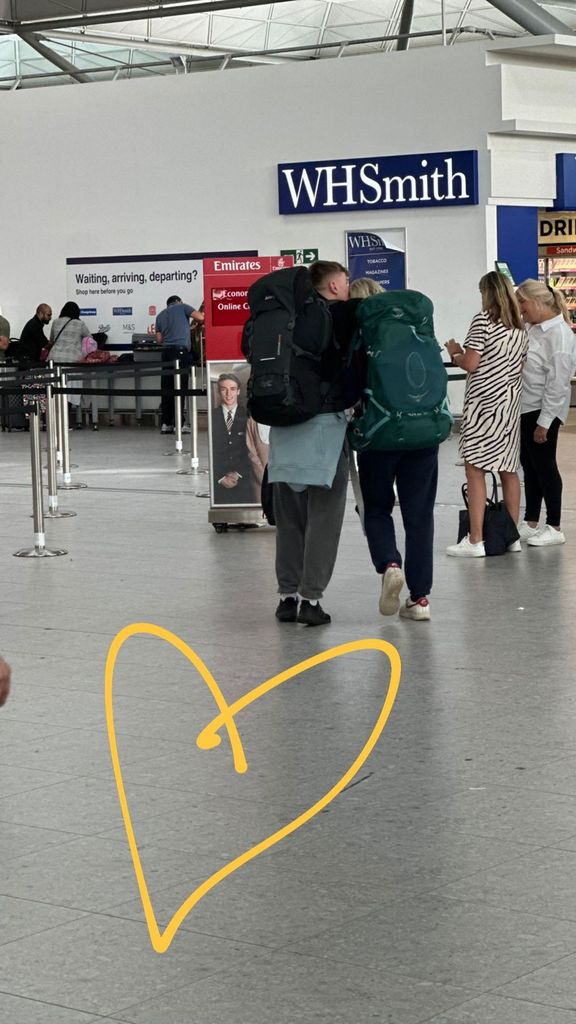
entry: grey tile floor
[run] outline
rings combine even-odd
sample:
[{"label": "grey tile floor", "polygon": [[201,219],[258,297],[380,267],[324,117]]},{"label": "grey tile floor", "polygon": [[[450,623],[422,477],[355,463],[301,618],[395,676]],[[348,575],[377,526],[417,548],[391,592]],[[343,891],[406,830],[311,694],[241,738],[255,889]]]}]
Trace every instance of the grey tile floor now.
[{"label": "grey tile floor", "polygon": [[[270,528],[217,535],[207,523],[206,475],[178,476],[187,458],[163,457],[173,444],[150,429],[121,428],[71,434],[76,476],[90,487],[60,495],[60,504],[78,512],[77,518],[47,522],[47,543],[67,547],[66,557],[42,561],[14,559],[14,550],[32,543],[29,447],[25,434],[0,435],[1,583],[0,649],[13,666],[14,692],[0,715],[0,1024],[325,1024],[576,1024],[576,707],[574,625],[576,586],[576,434],[562,434],[559,455],[564,470],[566,546],[468,563],[445,557],[444,548],[454,540],[461,479],[454,438],[443,446],[437,514],[436,575],[430,624],[383,619],[377,612],[378,587],[350,498],[336,573],[325,601],[334,624],[317,630],[275,622],[274,533]],[[394,709],[378,744],[352,786],[302,829],[225,879],[187,916],[167,953],[158,956],[151,947],[120,812],[107,742],[103,678],[107,649],[116,632],[131,622],[153,622],[177,633],[203,658],[230,702],[288,666],[339,643],[375,636],[393,642],[402,657],[402,680]],[[389,681],[386,661],[376,652],[356,652],[292,680],[241,712],[236,720],[250,767],[246,775],[234,774],[228,739],[216,750],[201,752],[194,739],[216,712],[207,687],[179,653],[158,639],[132,638],[120,652],[114,682],[115,719],[125,783],[142,861],[160,928],[201,881],[314,804],[342,775],[367,740]]]}]

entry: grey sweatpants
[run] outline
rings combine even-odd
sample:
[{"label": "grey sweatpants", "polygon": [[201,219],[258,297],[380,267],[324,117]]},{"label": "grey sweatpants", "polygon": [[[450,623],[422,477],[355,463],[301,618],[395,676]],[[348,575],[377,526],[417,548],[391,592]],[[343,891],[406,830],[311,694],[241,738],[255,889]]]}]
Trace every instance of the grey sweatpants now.
[{"label": "grey sweatpants", "polygon": [[276,522],[276,572],[278,583],[278,592],[282,594],[298,594],[305,599],[314,600],[321,598],[331,578],[335,564],[345,509],[349,469],[347,444],[339,459],[331,488],[309,486],[305,491],[296,492],[286,483],[274,483],[274,511]]}]

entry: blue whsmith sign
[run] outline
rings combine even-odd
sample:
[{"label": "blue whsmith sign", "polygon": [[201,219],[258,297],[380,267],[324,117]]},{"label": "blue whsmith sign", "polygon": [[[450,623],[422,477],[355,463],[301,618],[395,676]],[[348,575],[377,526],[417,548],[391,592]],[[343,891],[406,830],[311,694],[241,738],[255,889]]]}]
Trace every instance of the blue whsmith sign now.
[{"label": "blue whsmith sign", "polygon": [[472,205],[478,203],[477,150],[419,154],[387,157],[374,157],[278,165],[279,209],[280,214],[320,213],[356,210],[401,209],[415,207]]}]

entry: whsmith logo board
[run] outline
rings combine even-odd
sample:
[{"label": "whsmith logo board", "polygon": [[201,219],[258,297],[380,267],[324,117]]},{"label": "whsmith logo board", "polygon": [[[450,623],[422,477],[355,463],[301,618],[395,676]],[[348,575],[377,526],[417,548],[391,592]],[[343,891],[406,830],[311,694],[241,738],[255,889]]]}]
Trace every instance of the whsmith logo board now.
[{"label": "whsmith logo board", "polygon": [[284,215],[295,214],[338,212],[354,210],[397,209],[446,206],[476,205],[478,201],[477,151],[465,151],[372,157],[278,165],[279,212]]}]

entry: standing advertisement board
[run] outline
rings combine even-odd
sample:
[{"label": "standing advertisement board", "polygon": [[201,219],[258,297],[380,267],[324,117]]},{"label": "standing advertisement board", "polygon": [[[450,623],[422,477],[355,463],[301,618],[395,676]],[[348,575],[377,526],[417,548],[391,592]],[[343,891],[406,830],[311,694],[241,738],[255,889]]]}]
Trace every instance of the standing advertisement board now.
[{"label": "standing advertisement board", "polygon": [[371,231],[350,231],[346,233],[347,262],[351,281],[358,278],[371,278],[387,290],[402,289],[406,287],[406,231],[402,228]]},{"label": "standing advertisement board", "polygon": [[204,261],[204,299],[207,372],[210,508],[208,517],[217,532],[223,532],[231,525],[241,529],[261,524],[260,487],[268,456],[268,429],[256,423],[248,414],[246,404],[249,367],[241,351],[242,330],[250,312],[247,297],[249,286],[265,274],[294,265],[293,256],[219,258]]},{"label": "standing advertisement board", "polygon": [[[101,331],[108,334],[108,345],[131,347],[133,333],[155,335],[155,317],[166,305],[167,298],[176,294],[196,309],[200,306],[204,293],[202,276],[204,257],[215,257],[219,253],[192,253],[68,258],[67,263],[67,299],[76,302],[80,308],[82,318],[93,332]],[[224,258],[247,257],[253,253],[244,251],[223,254]]]}]

